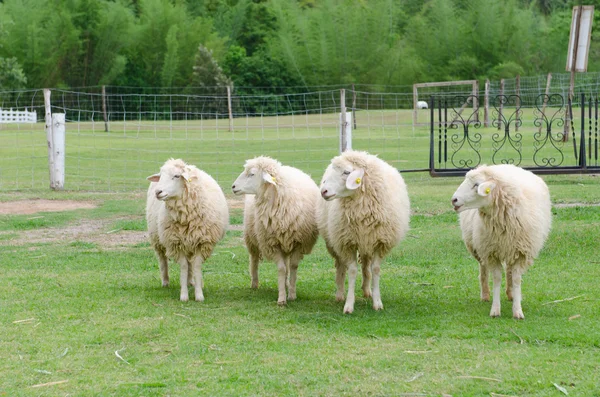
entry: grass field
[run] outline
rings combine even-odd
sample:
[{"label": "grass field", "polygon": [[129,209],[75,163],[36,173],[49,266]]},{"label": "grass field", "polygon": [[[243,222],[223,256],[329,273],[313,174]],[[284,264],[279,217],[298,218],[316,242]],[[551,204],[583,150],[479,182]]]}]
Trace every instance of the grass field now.
[{"label": "grass field", "polygon": [[[159,168],[168,150],[158,144],[179,142],[177,149],[199,155],[214,149],[191,149],[188,142],[168,139],[139,151],[139,143],[150,143],[151,139],[106,140],[99,131],[80,133],[80,139],[92,139],[80,159],[95,156],[93,187],[118,173],[98,160],[100,141],[113,148],[128,141],[132,152],[111,151],[129,162],[114,181],[120,192],[91,192],[76,188],[54,193],[43,187],[0,192],[0,205],[26,199],[74,200],[94,204],[95,208],[21,215],[0,215],[0,314],[0,375],[0,396],[184,396],[195,395],[328,396],[351,395],[396,396],[563,396],[563,390],[574,396],[600,396],[599,267],[600,205],[600,178],[595,176],[545,176],[555,205],[552,232],[539,258],[523,278],[525,321],[512,320],[510,303],[502,296],[502,318],[489,318],[490,302],[479,302],[478,267],[463,245],[457,220],[448,201],[461,180],[457,178],[431,178],[425,173],[405,174],[412,206],[411,233],[382,264],[381,290],[385,311],[373,312],[369,301],[358,294],[354,315],[342,315],[343,303],[335,302],[334,268],[322,241],[299,265],[297,300],[278,308],[275,264],[263,263],[260,269],[260,289],[251,290],[247,256],[239,227],[233,227],[205,265],[205,303],[179,302],[178,266],[171,266],[171,288],[161,288],[157,263],[145,237],[143,177]],[[312,151],[295,153],[295,140],[264,139],[264,147],[241,143],[239,151],[220,153],[214,160],[224,178],[239,172],[247,153],[264,150],[271,155],[278,144],[283,160],[296,158],[319,178],[325,163],[337,151],[335,129],[323,129],[322,138],[306,138]],[[393,161],[408,156],[418,157],[421,147],[398,148],[399,140],[382,143],[373,129],[368,149]],[[241,204],[231,197],[231,224],[241,224]],[[408,131],[415,143],[427,131]],[[8,146],[0,149],[2,157],[15,155]],[[310,128],[304,134],[317,134]]]}]

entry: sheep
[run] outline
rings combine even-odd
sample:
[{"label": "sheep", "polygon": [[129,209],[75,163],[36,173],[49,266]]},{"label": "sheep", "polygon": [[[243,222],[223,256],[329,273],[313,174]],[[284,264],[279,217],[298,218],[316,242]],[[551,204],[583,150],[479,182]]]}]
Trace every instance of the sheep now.
[{"label": "sheep", "polygon": [[160,173],[152,175],[147,178],[151,182],[147,194],[146,216],[150,242],[158,258],[163,288],[169,285],[168,266],[168,258],[174,258],[180,265],[180,301],[188,301],[188,281],[194,286],[195,301],[204,301],[203,288],[202,264],[210,257],[217,243],[224,237],[229,221],[228,206],[222,189],[210,175],[192,165],[186,164],[182,159],[170,159],[160,168]]},{"label": "sheep", "polygon": [[409,228],[410,203],[405,183],[399,172],[389,164],[374,155],[357,151],[347,151],[332,159],[324,174],[320,187],[322,198],[317,208],[317,219],[319,231],[324,238],[328,250],[334,259],[336,270],[336,301],[344,301],[344,284],[347,271],[348,275],[348,289],[343,312],[349,314],[353,312],[355,300],[354,292],[357,273],[357,252],[359,256],[363,275],[362,286],[364,297],[372,297],[374,310],[383,310],[379,285],[381,264],[386,256],[405,236]]},{"label": "sheep", "polygon": [[[244,235],[250,258],[251,287],[258,288],[258,265],[261,258],[275,262],[278,270],[278,305],[286,305],[287,301],[296,299],[296,282],[298,266],[304,255],[310,253],[318,238],[315,212],[320,190],[311,177],[298,169],[283,165],[277,160],[264,156],[260,156],[246,161],[243,171],[232,185],[232,192],[237,195],[246,194],[244,222]],[[286,283],[288,288],[286,301]]]},{"label": "sheep", "polygon": [[418,101],[417,104],[417,109],[428,109],[428,103],[425,101]]},{"label": "sheep", "polygon": [[551,203],[548,187],[542,179],[531,172],[513,165],[503,164],[489,166],[483,165],[468,172],[464,180],[452,197],[452,204],[459,215],[463,239],[468,251],[479,262],[480,272],[479,278],[482,301],[489,301],[489,292],[488,277],[490,271],[493,276],[493,295],[490,317],[500,317],[500,291],[502,279],[502,265],[506,270],[506,294],[512,302],[512,310],[514,319],[524,319],[521,304],[521,277],[537,256],[547,239],[551,226]]}]

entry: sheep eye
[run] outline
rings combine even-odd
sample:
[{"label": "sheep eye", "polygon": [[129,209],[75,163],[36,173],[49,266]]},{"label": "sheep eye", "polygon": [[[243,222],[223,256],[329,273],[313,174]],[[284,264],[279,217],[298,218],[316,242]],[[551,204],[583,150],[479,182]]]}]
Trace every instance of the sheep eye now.
[{"label": "sheep eye", "polygon": [[475,183],[473,187],[474,190],[476,188],[480,185],[477,183]]},{"label": "sheep eye", "polygon": [[344,170],[343,175],[349,175],[350,173],[350,171],[345,171]]},{"label": "sheep eye", "polygon": [[179,178],[182,176],[180,175],[174,175],[173,178]]},{"label": "sheep eye", "polygon": [[249,173],[249,177],[254,177],[255,174],[253,173]]}]

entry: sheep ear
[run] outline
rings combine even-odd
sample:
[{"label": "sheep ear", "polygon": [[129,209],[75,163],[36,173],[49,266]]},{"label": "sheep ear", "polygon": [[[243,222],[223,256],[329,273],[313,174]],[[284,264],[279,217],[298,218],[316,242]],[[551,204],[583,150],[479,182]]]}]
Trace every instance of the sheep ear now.
[{"label": "sheep ear", "polygon": [[349,175],[346,181],[346,188],[350,190],[355,190],[362,185],[364,174],[364,170],[362,169],[357,169],[352,172]]},{"label": "sheep ear", "polygon": [[495,189],[496,185],[495,183],[491,182],[482,182],[478,187],[477,192],[480,196],[485,197],[491,194],[491,192]]},{"label": "sheep ear", "polygon": [[189,182],[190,178],[189,172],[186,169],[181,175],[182,178],[187,182]]},{"label": "sheep ear", "polygon": [[262,175],[263,180],[268,183],[275,185],[276,185],[276,181],[269,173],[265,172],[263,172]]},{"label": "sheep ear", "polygon": [[158,182],[160,178],[160,172],[159,174],[155,174],[147,177],[147,180],[153,182]]}]

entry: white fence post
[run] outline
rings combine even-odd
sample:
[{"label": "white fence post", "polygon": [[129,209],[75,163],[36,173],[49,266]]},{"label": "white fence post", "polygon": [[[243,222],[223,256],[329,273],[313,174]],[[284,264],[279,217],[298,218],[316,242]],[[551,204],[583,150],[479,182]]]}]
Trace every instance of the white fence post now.
[{"label": "white fence post", "polygon": [[51,103],[50,99],[51,95],[51,92],[48,88],[43,90],[44,95],[45,111],[45,127],[48,149],[48,160],[50,183],[50,187],[54,188],[55,184],[54,177],[54,159],[53,136],[53,126],[51,110]]},{"label": "white fence post", "polygon": [[347,150],[352,150],[352,133],[353,127],[352,112],[345,112],[345,119],[344,117],[344,113],[340,113],[340,154]]},{"label": "white fence post", "polygon": [[64,190],[65,170],[65,113],[54,113],[52,116],[53,148],[54,167],[53,174],[54,186],[51,187],[55,190]]}]

